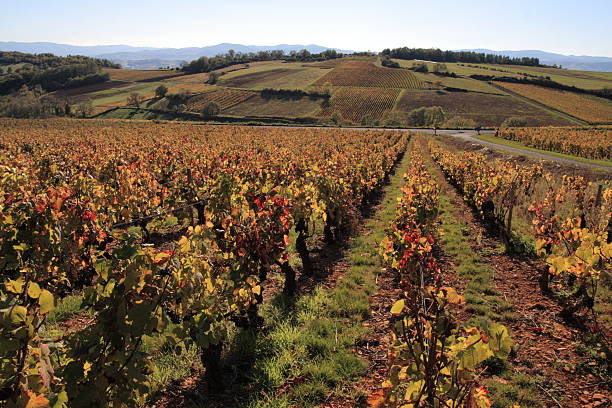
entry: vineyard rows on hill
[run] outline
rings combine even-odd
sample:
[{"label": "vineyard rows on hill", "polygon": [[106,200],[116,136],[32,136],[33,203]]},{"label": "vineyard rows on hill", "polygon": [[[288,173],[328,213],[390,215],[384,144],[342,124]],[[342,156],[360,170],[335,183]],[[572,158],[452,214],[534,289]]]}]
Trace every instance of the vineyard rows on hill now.
[{"label": "vineyard rows on hill", "polygon": [[223,89],[213,92],[207,93],[191,98],[187,106],[188,110],[198,112],[202,110],[208,103],[213,102],[218,103],[221,110],[230,108],[251,98],[258,94],[257,92],[244,90],[232,89]]},{"label": "vineyard rows on hill", "polygon": [[386,112],[392,110],[396,100],[400,93],[400,89],[386,88],[365,88],[343,87],[336,90],[333,95],[328,106],[322,108],[318,114],[319,117],[329,117],[335,112],[339,112],[343,119],[358,123],[367,115],[372,120],[380,120]]},{"label": "vineyard rows on hill", "polygon": [[315,86],[327,86],[325,85],[338,86],[370,87],[389,88],[402,88],[407,89],[418,88],[422,88],[423,84],[411,71],[403,69],[394,69],[381,67],[374,65],[371,61],[349,60],[338,65],[332,70],[314,83]]}]

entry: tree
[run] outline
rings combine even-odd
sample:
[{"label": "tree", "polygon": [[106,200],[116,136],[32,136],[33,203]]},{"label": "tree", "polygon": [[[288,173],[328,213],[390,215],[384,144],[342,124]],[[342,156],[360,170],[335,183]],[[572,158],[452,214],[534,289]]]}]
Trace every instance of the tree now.
[{"label": "tree", "polygon": [[213,117],[219,115],[221,109],[219,104],[217,102],[211,101],[204,106],[200,114],[204,117]]},{"label": "tree", "polygon": [[207,84],[211,84],[212,85],[216,84],[220,75],[216,72],[211,72],[207,81],[206,82]]},{"label": "tree", "polygon": [[456,116],[449,119],[444,123],[444,127],[452,129],[467,129],[476,128],[476,124],[476,122],[472,119],[468,119],[460,116]]},{"label": "tree", "polygon": [[156,97],[160,99],[164,97],[165,97],[168,92],[168,88],[164,85],[163,84],[156,88],[155,93]]},{"label": "tree", "polygon": [[424,126],[426,125],[426,121],[425,116],[426,108],[422,107],[413,110],[408,113],[408,123],[414,126]]},{"label": "tree", "polygon": [[76,110],[76,114],[84,118],[92,115],[94,110],[92,102],[90,99],[86,99],[77,105]]},{"label": "tree", "polygon": [[142,102],[142,97],[136,92],[134,92],[130,94],[127,100],[127,105],[135,105],[136,107],[140,107],[140,103]]},{"label": "tree", "polygon": [[504,120],[504,121],[501,125],[502,128],[515,127],[523,127],[527,126],[527,121],[525,118],[521,117],[511,117]]},{"label": "tree", "polygon": [[367,114],[363,116],[361,120],[361,125],[364,126],[371,126],[373,122],[373,118],[371,114]]},{"label": "tree", "polygon": [[336,111],[331,115],[331,121],[334,125],[341,126],[343,122],[344,121],[342,116],[341,113]]},{"label": "tree", "polygon": [[437,128],[443,124],[445,120],[445,115],[443,109],[439,106],[434,106],[426,109],[425,116],[425,126],[431,126]]}]

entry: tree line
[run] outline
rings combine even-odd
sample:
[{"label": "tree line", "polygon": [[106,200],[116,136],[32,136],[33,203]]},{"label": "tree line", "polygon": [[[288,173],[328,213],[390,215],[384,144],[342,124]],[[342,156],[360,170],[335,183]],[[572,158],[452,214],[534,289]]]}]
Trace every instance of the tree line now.
[{"label": "tree line", "polygon": [[492,54],[480,53],[469,51],[443,51],[439,49],[432,49],[400,47],[393,49],[384,49],[380,55],[392,58],[409,60],[418,59],[437,62],[455,62],[478,63],[536,66],[540,65],[538,58],[525,57],[515,58],[507,56]]},{"label": "tree line", "polygon": [[0,52],[0,96],[18,92],[24,85],[31,89],[39,85],[45,92],[51,92],[60,89],[70,88],[102,82],[109,80],[109,76],[100,72],[101,67],[120,68],[120,66],[104,59],[98,59],[81,56],[58,57],[52,54],[31,54],[15,52]]},{"label": "tree line", "polygon": [[181,70],[188,74],[209,72],[233,65],[262,61],[283,60],[289,62],[313,62],[339,58],[345,55],[331,49],[318,53],[312,53],[305,49],[298,51],[291,51],[288,55],[281,50],[264,51],[245,53],[237,52],[230,50],[225,54],[221,54],[214,57],[201,57],[184,65]]}]

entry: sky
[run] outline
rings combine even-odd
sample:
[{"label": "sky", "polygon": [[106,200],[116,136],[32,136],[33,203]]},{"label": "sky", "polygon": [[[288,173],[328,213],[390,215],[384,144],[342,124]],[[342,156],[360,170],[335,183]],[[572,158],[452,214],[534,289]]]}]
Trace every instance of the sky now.
[{"label": "sky", "polygon": [[0,0],[2,11],[0,18],[0,41],[16,41],[31,42],[44,41],[80,45],[101,45],[120,44],[157,47],[198,47],[226,42],[248,45],[311,44],[357,51],[375,51],[402,46],[453,49],[487,48],[497,50],[518,50],[535,49],[572,55],[612,56],[612,0],[419,0],[371,0],[367,1],[321,0],[294,1],[264,0],[218,0],[214,1],[178,0],[107,0],[103,1],[31,0]]}]

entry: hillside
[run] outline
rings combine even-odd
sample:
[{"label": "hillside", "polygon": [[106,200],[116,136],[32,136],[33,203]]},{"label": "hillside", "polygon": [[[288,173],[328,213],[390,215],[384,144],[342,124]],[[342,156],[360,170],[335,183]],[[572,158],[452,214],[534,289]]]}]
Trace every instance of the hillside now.
[{"label": "hillside", "polygon": [[[603,89],[612,87],[612,74],[608,73],[515,65],[457,63],[438,64],[430,62],[350,56],[322,61],[284,61],[278,60],[235,63],[214,71],[189,74],[175,70],[138,70],[103,68],[100,74],[110,79],[103,83],[55,91],[47,96],[72,106],[72,111],[84,112],[80,105],[88,104],[87,115],[98,114],[108,118],[148,118],[259,122],[429,127],[434,123],[423,108],[439,107],[442,113],[434,119],[438,127],[497,127],[510,118],[521,118],[529,126],[562,126],[612,123],[612,103]],[[212,103],[218,112],[206,118],[201,116],[202,110]],[[162,86],[167,89],[167,95],[156,97],[156,89]]]},{"label": "hillside", "polygon": [[[565,92],[570,102],[559,104],[531,95],[523,95],[498,82],[478,80],[471,77],[482,73],[507,75],[522,78],[524,74],[550,77],[561,83],[592,90],[602,89],[612,83],[611,74],[534,67],[461,64],[445,64],[446,72],[435,72],[435,64],[430,63],[427,72],[417,72],[410,68],[419,62],[397,60],[401,68],[384,68],[376,57],[347,57],[340,59],[312,63],[269,61],[238,65],[221,70],[217,82],[204,91],[204,95],[196,94],[182,102],[187,112],[198,113],[207,103],[221,101],[219,115],[214,119],[235,118],[270,121],[276,117],[314,123],[340,123],[361,125],[414,126],[428,125],[409,120],[410,112],[439,105],[444,112],[444,120],[469,126],[498,126],[508,118],[521,116],[529,126],[556,126],[592,123],[612,123],[609,100],[598,97]],[[165,81],[175,88],[187,87],[210,80],[208,74],[178,75]],[[299,90],[303,93],[322,92],[330,94],[328,99],[315,95],[269,95],[262,97],[261,92],[267,89]],[[577,98],[584,98],[590,103],[581,110],[593,110],[594,114],[576,113],[570,106]],[[151,101],[146,105],[152,108],[167,106],[166,101]],[[124,111],[114,111],[105,116],[111,117],[131,117]],[[179,105],[170,100],[170,109],[175,109]],[[536,93],[542,87],[532,86]]]}]

